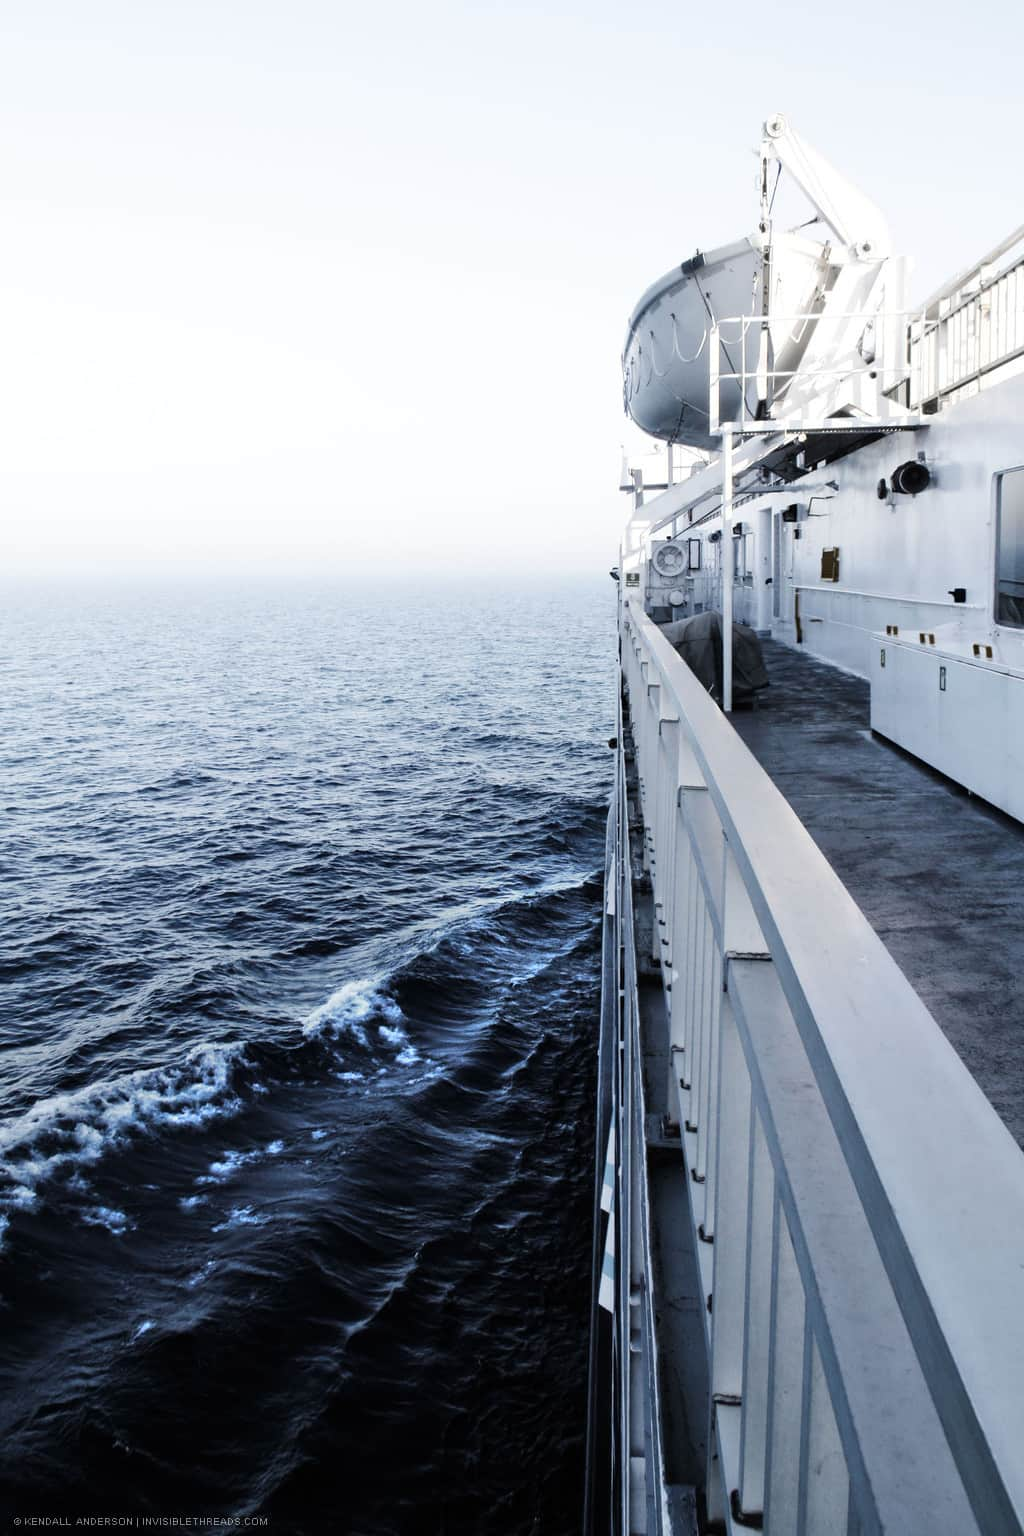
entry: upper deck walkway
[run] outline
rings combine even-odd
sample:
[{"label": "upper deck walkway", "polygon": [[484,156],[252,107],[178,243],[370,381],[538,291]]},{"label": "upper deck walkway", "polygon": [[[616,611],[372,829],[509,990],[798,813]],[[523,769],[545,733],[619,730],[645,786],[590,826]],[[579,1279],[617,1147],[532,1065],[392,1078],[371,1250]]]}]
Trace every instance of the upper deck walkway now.
[{"label": "upper deck walkway", "polygon": [[1024,963],[1024,828],[869,731],[869,684],[778,642],[765,641],[765,660],[772,686],[761,694],[756,707],[732,715],[736,730],[791,805],[1019,1144],[1024,1148],[1024,1009],[1021,1004]]}]

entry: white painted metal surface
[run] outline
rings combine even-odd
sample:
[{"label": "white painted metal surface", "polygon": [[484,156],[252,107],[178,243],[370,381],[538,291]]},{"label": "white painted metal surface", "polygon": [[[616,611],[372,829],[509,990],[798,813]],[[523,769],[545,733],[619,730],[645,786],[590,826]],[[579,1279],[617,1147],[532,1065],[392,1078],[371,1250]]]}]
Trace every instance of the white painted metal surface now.
[{"label": "white painted metal surface", "polygon": [[[600,1281],[600,1305],[613,1314],[614,1339],[610,1407],[614,1419],[612,1485],[618,1480],[618,1506],[611,1528],[625,1536],[667,1536],[670,1526],[662,1456],[660,1391],[657,1367],[656,1321],[652,1291],[651,1227],[646,1174],[646,1144],[632,890],[625,777],[621,749],[618,756],[606,887],[614,896],[609,904],[616,985],[612,1009],[611,1119],[608,1156],[612,1163],[609,1195],[600,1202],[608,1213],[604,1244],[605,1264]],[[618,740],[622,740],[621,704]]]},{"label": "white painted metal surface", "polygon": [[842,312],[831,309],[782,314],[776,318],[776,327],[792,336],[805,336],[808,342],[795,359],[778,352],[770,364],[763,357],[760,317],[736,314],[710,327],[709,357],[729,360],[712,364],[709,384],[710,434],[716,437],[727,422],[741,434],[773,434],[784,430],[806,432],[815,427],[832,426],[841,431],[918,424],[921,414],[903,402],[908,391],[920,400],[919,354],[908,354],[911,325],[923,323],[922,317],[871,309]]},{"label": "white painted metal surface", "polygon": [[1024,821],[1024,672],[1009,668],[990,644],[959,645],[941,631],[902,631],[900,636],[875,635],[871,675],[871,727],[1007,813]]},{"label": "white painted metal surface", "polygon": [[[754,236],[697,256],[667,274],[643,294],[630,319],[623,355],[624,404],[641,429],[654,436],[695,447],[713,448],[718,425],[709,427],[709,361],[712,377],[726,381],[715,389],[715,407],[722,417],[751,417],[756,411],[756,378],[746,380],[748,399],[742,402],[733,378],[735,371],[731,337],[714,331],[716,316],[740,313],[761,315],[760,296],[764,255],[758,238]],[[821,244],[796,235],[779,235],[774,254],[774,284],[783,310],[805,309],[825,275]],[[796,360],[802,350],[799,336],[784,349],[788,363]]]},{"label": "white painted metal surface", "polygon": [[[796,134],[779,113],[766,121],[760,153],[761,204],[756,231],[744,240],[693,256],[644,292],[630,318],[623,353],[624,403],[636,423],[650,435],[699,448],[714,448],[720,422],[754,423],[771,414],[778,395],[784,397],[790,410],[817,394],[826,371],[848,378],[851,364],[864,363],[866,331],[877,311],[899,309],[904,302],[905,266],[891,256],[888,229],[879,210]],[[791,230],[777,230],[771,220],[775,188],[769,191],[770,171],[788,175],[807,198],[816,217]],[[840,388],[831,406],[869,404],[869,414],[878,414],[879,383],[874,373],[861,366],[853,395]],[[809,396],[803,385],[808,375],[816,379]],[[905,365],[891,381],[904,377]],[[741,316],[724,324],[723,316]]]},{"label": "white painted metal surface", "polygon": [[[646,590],[645,545],[654,534],[695,533],[704,540],[699,574],[689,577],[675,618],[712,607],[865,676],[871,675],[876,633],[892,627],[932,631],[950,625],[953,648],[984,639],[1012,666],[1024,667],[1024,630],[994,611],[995,481],[1024,463],[1024,225],[912,313],[904,308],[905,264],[891,256],[888,232],[879,211],[776,116],[767,121],[761,149],[761,206],[757,235],[679,268],[645,293],[631,320],[624,360],[627,406],[640,425],[657,436],[722,448],[720,456],[683,486],[672,486],[631,524],[622,558],[630,580]],[[772,229],[769,167],[794,179],[833,236],[819,244]],[[838,458],[834,497],[800,490],[801,473],[813,473],[827,432],[850,438],[852,451]],[[797,510],[794,523],[783,524],[770,469],[780,447],[810,441],[809,462],[786,467]],[[893,469],[915,459],[925,461],[931,482],[921,495],[899,495],[890,488]],[[960,778],[933,738],[918,755]],[[731,626],[724,625],[724,689],[729,709]],[[735,545],[728,535],[732,516],[749,521],[749,529]],[[824,551],[839,550],[838,571],[827,577]],[[809,301],[791,308],[784,300],[803,290]],[[994,802],[1008,810],[1016,796],[1002,791]],[[732,295],[743,296],[730,318],[722,318]],[[687,352],[678,343],[684,313]]]},{"label": "white painted metal surface", "polygon": [[[671,1096],[681,1129],[680,1179],[685,1179],[709,1305],[705,1326],[712,1388],[708,1513],[732,1533],[758,1514],[771,1536],[816,1536],[824,1532],[1020,1533],[1024,1520],[1024,1157],[790,808],[638,603],[623,602],[621,640],[655,903],[669,933],[662,964],[670,1028]],[[641,1297],[640,1357],[646,1360],[645,1401],[652,1391],[650,1261],[643,1188],[624,1167],[644,1167],[635,972],[628,961],[623,981],[623,1064],[618,1145],[631,1151],[619,1170],[620,1320]],[[631,912],[621,758],[618,913]],[[639,1505],[634,1491],[622,1528],[636,1531]],[[640,1200],[641,1221],[623,1226],[623,1213]],[[637,1443],[627,1400],[621,1433]]]},{"label": "white painted metal surface", "polygon": [[[737,558],[730,585],[734,618],[869,679],[877,674],[877,636],[892,628],[914,640],[920,632],[935,634],[937,647],[972,661],[974,644],[990,645],[996,667],[1024,674],[1024,629],[998,620],[995,604],[996,510],[998,477],[1024,464],[1024,375],[993,381],[979,393],[946,404],[923,431],[892,431],[819,470],[812,463],[804,474],[779,487],[758,485],[758,466],[779,440],[733,441],[734,517],[751,531],[730,547]],[[702,544],[700,576],[689,587],[690,610],[725,607],[723,584],[725,457],[724,453],[684,490],[679,486],[643,507],[646,521],[633,557],[644,593],[644,543],[674,530]],[[922,458],[928,468],[931,484],[917,496],[880,493],[899,464]],[[976,792],[987,793],[948,756],[939,761],[937,742],[924,750],[880,724],[878,728]],[[841,551],[839,580],[822,579],[822,555],[830,547]],[[1017,802],[1001,792],[993,802],[1019,816]],[[797,508],[795,522],[782,521],[786,505]],[[692,523],[686,507],[685,494],[696,498]]]},{"label": "white painted metal surface", "polygon": [[911,337],[910,358],[917,391],[910,395],[910,403],[937,406],[944,400],[961,398],[976,391],[987,381],[1024,366],[1024,226],[1020,227],[976,264],[926,301]]}]

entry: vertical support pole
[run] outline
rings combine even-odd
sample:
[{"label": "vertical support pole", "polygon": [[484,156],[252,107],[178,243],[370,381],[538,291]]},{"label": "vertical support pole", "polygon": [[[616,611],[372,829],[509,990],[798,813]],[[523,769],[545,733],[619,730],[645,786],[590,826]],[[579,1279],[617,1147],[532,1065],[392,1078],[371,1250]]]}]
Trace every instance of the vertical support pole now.
[{"label": "vertical support pole", "polygon": [[719,394],[720,386],[720,334],[718,324],[712,324],[709,333],[709,433],[712,437],[718,434],[719,428],[720,406]]},{"label": "vertical support pole", "polygon": [[725,713],[732,712],[733,658],[733,577],[735,556],[733,544],[733,431],[731,423],[725,423],[722,427],[722,600],[723,685],[722,708]]}]

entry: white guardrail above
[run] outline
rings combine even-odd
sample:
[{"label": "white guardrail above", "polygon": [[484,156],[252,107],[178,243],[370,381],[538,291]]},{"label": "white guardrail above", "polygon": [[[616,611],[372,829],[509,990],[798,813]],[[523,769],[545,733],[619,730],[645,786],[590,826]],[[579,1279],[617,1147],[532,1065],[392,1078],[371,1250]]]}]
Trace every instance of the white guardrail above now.
[{"label": "white guardrail above", "polygon": [[656,910],[669,940],[662,954],[670,1017],[670,1105],[677,1104],[694,1221],[713,1269],[709,1338],[714,1475],[709,1477],[709,1514],[732,1529],[761,1521],[771,1536],[827,1533],[1019,1533],[1024,1527],[1024,1156],[800,821],[684,663],[642,610],[624,602],[620,636]]}]

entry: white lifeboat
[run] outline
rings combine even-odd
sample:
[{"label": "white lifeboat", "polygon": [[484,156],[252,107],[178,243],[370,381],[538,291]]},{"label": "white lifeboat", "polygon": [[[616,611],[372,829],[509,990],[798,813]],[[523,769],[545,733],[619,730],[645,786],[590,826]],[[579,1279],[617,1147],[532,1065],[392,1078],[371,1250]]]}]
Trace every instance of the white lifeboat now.
[{"label": "white lifeboat", "polygon": [[[630,318],[622,358],[625,408],[634,421],[650,436],[706,450],[719,447],[715,424],[776,420],[778,411],[835,412],[877,404],[883,386],[874,372],[850,382],[874,351],[869,329],[888,292],[902,310],[904,269],[892,265],[887,227],[879,211],[775,114],[765,124],[761,153],[761,214],[755,235],[695,256],[674,269],[645,291]],[[772,164],[789,173],[812,207],[814,217],[796,229],[773,232],[768,170]]]},{"label": "white lifeboat", "polygon": [[[710,403],[709,397],[711,329],[719,320],[762,315],[765,251],[758,236],[694,256],[656,282],[643,294],[630,319],[623,354],[624,403],[630,416],[646,433],[661,439],[703,449],[717,447],[717,439],[709,435]],[[782,234],[772,243],[770,277],[771,311],[783,315],[803,314],[818,306],[828,281],[829,263],[822,243]],[[759,327],[748,327],[745,336],[736,324],[722,326],[719,344],[719,416],[722,421],[738,421],[742,411],[751,420],[759,414],[756,374]],[[799,361],[807,329],[784,321],[767,326],[776,371],[794,369]],[[745,384],[729,376],[746,372]]]}]

